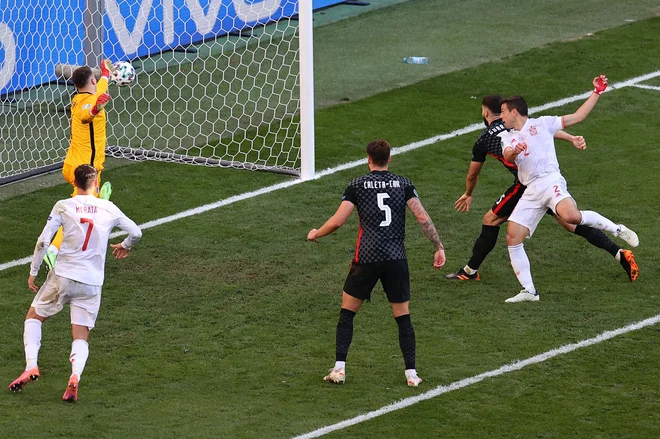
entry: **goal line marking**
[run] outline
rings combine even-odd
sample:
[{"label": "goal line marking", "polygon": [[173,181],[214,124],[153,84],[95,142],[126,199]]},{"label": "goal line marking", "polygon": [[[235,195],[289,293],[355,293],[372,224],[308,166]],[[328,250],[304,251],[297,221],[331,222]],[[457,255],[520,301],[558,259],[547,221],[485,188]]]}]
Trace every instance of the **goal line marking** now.
[{"label": "goal line marking", "polygon": [[[300,178],[280,183],[234,196],[208,204],[144,223],[138,227],[144,230],[209,211],[214,209],[296,185],[304,183]],[[434,136],[430,138],[392,149],[391,155],[403,154],[420,148],[429,145],[455,137],[464,135],[482,129],[484,123],[476,123],[448,133]],[[592,92],[576,95],[528,109],[530,114],[565,105],[580,100],[588,98]],[[345,170],[367,164],[366,158],[365,158],[342,164],[320,171],[315,174],[314,180]],[[625,87],[633,86],[641,82],[660,76],[660,70],[636,77],[617,83],[611,84],[604,93]],[[0,264],[0,271],[14,267],[31,263],[31,256]],[[125,235],[123,231],[111,233],[110,239]]]},{"label": "goal line marking", "polygon": [[517,361],[493,370],[454,382],[448,385],[442,385],[416,396],[407,398],[367,413],[327,426],[293,438],[291,439],[310,439],[320,437],[337,430],[340,430],[413,405],[462,388],[478,383],[487,379],[500,376],[504,374],[520,370],[530,365],[537,364],[561,355],[564,355],[579,349],[600,343],[618,336],[650,326],[655,325],[660,322],[660,314],[653,317],[613,330],[604,332],[595,337],[583,340],[579,342],[566,345],[523,360]]}]

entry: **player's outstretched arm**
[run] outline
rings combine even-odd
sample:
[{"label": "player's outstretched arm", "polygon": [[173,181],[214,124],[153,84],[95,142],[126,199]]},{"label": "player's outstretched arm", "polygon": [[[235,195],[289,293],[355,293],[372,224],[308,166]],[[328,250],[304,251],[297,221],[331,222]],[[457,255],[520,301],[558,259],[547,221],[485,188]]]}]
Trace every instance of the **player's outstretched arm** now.
[{"label": "player's outstretched arm", "polygon": [[608,80],[605,75],[600,75],[593,79],[594,91],[591,95],[580,107],[575,113],[563,116],[563,124],[564,128],[574,125],[583,121],[591,112],[598,101],[602,92],[607,88]]},{"label": "player's outstretched arm", "polygon": [[459,212],[465,212],[469,211],[471,204],[473,191],[477,184],[479,175],[484,163],[480,162],[472,161],[470,165],[466,179],[466,188],[465,192],[455,203],[455,209]]},{"label": "player's outstretched arm", "polygon": [[311,241],[315,241],[319,238],[331,234],[345,223],[353,211],[356,205],[349,201],[342,201],[336,213],[326,221],[324,225],[319,229],[311,229],[306,238]]},{"label": "player's outstretched arm", "polygon": [[430,217],[424,208],[421,202],[418,198],[414,197],[408,200],[407,205],[408,207],[415,216],[426,237],[432,242],[436,249],[434,257],[434,268],[439,269],[443,267],[446,261],[444,247],[440,239],[437,231]]},{"label": "player's outstretched arm", "polygon": [[560,130],[555,133],[554,138],[565,141],[569,142],[576,148],[581,150],[585,150],[587,146],[586,147],[586,142],[583,136],[575,136],[568,133],[562,130]]},{"label": "player's outstretched arm", "polygon": [[112,75],[116,69],[110,60],[104,59],[101,63],[100,67],[101,75],[97,83],[96,92],[97,97],[104,93],[108,90],[109,82]]}]

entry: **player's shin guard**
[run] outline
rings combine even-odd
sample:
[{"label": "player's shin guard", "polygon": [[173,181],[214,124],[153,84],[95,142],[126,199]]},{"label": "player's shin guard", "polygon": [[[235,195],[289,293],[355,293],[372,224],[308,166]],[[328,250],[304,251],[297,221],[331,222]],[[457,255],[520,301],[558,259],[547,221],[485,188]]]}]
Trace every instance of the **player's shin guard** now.
[{"label": "player's shin guard", "polygon": [[616,244],[602,231],[585,225],[577,225],[574,233],[586,239],[589,243],[610,253],[614,258],[616,255],[621,248]]},{"label": "player's shin guard", "polygon": [[342,308],[341,310],[336,332],[336,361],[341,361],[345,362],[346,360],[349,348],[352,341],[353,333],[353,321],[356,313],[350,310]]},{"label": "player's shin guard", "polygon": [[531,274],[531,269],[529,260],[524,249],[524,245],[522,243],[514,246],[508,246],[508,249],[512,266],[517,277],[522,287],[528,292],[532,294],[536,293]]},{"label": "player's shin guard", "polygon": [[487,256],[493,249],[495,247],[500,229],[500,226],[482,225],[482,229],[480,234],[476,240],[473,247],[472,256],[467,265],[471,268],[477,271]]},{"label": "player's shin guard", "polygon": [[617,231],[617,226],[615,223],[596,212],[592,211],[580,211],[582,215],[582,220],[580,225],[585,225],[599,230],[606,231],[609,233],[613,233]]},{"label": "player's shin guard", "polygon": [[89,350],[88,341],[80,339],[75,339],[72,343],[72,347],[70,357],[70,361],[72,365],[72,374],[80,377],[84,369],[89,354]]},{"label": "player's shin guard", "polygon": [[26,364],[26,370],[30,370],[37,366],[38,355],[41,343],[42,333],[42,322],[37,319],[27,319],[24,323],[24,341]]},{"label": "player's shin guard", "polygon": [[415,369],[416,351],[416,342],[414,330],[409,313],[395,318],[399,329],[399,343],[404,359],[406,370]]}]

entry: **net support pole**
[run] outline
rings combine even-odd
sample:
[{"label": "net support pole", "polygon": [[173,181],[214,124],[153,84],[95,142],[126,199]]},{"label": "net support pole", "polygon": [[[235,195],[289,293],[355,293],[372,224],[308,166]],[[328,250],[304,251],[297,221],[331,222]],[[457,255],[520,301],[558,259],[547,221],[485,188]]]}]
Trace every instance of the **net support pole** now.
[{"label": "net support pole", "polygon": [[99,66],[103,58],[103,19],[104,5],[103,0],[86,0],[85,4],[84,19],[85,34],[83,43],[84,59],[85,66],[94,67]]},{"label": "net support pole", "polygon": [[312,180],[315,174],[314,113],[313,38],[313,9],[312,0],[299,0],[299,25],[300,87],[300,114],[301,136],[301,180]]}]

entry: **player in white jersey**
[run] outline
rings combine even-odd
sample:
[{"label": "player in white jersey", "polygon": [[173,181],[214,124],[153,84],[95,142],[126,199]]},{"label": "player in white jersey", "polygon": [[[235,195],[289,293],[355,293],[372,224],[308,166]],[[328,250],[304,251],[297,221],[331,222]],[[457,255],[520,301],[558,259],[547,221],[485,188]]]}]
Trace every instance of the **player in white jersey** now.
[{"label": "player in white jersey", "polygon": [[[67,401],[76,401],[78,397],[78,384],[89,354],[88,339],[90,330],[94,327],[101,301],[101,290],[104,278],[104,268],[109,236],[114,227],[118,227],[127,232],[128,236],[121,244],[111,244],[113,255],[118,259],[127,257],[130,249],[138,242],[142,234],[140,228],[110,201],[98,198],[94,196],[97,173],[95,167],[85,164],[77,167],[74,172],[77,195],[72,198],[61,200],[56,203],[36,244],[27,285],[36,295],[27,314],[24,326],[24,341],[26,361],[25,371],[8,386],[14,392],[21,391],[28,382],[37,380],[40,374],[37,362],[41,339],[42,322],[61,311],[66,303],[70,304],[73,343],[70,356],[72,371],[63,399]],[[53,236],[61,225],[64,237],[55,268],[48,273],[45,283],[39,289],[35,283],[43,258]]]},{"label": "player in white jersey", "polygon": [[539,297],[532,279],[529,260],[523,246],[523,240],[533,234],[539,222],[549,208],[562,219],[570,224],[585,225],[610,233],[626,241],[629,245],[636,247],[639,243],[636,233],[621,224],[616,224],[596,212],[578,210],[576,203],[567,190],[566,182],[560,172],[553,139],[554,134],[561,129],[574,125],[584,120],[592,110],[607,86],[607,79],[603,74],[593,80],[594,92],[575,113],[559,117],[544,116],[534,119],[528,117],[528,108],[524,98],[517,96],[503,99],[501,107],[503,122],[511,131],[501,133],[503,152],[505,159],[518,165],[518,176],[522,184],[528,187],[509,218],[507,241],[512,266],[523,289],[519,294],[506,300],[506,302],[539,301]]}]

